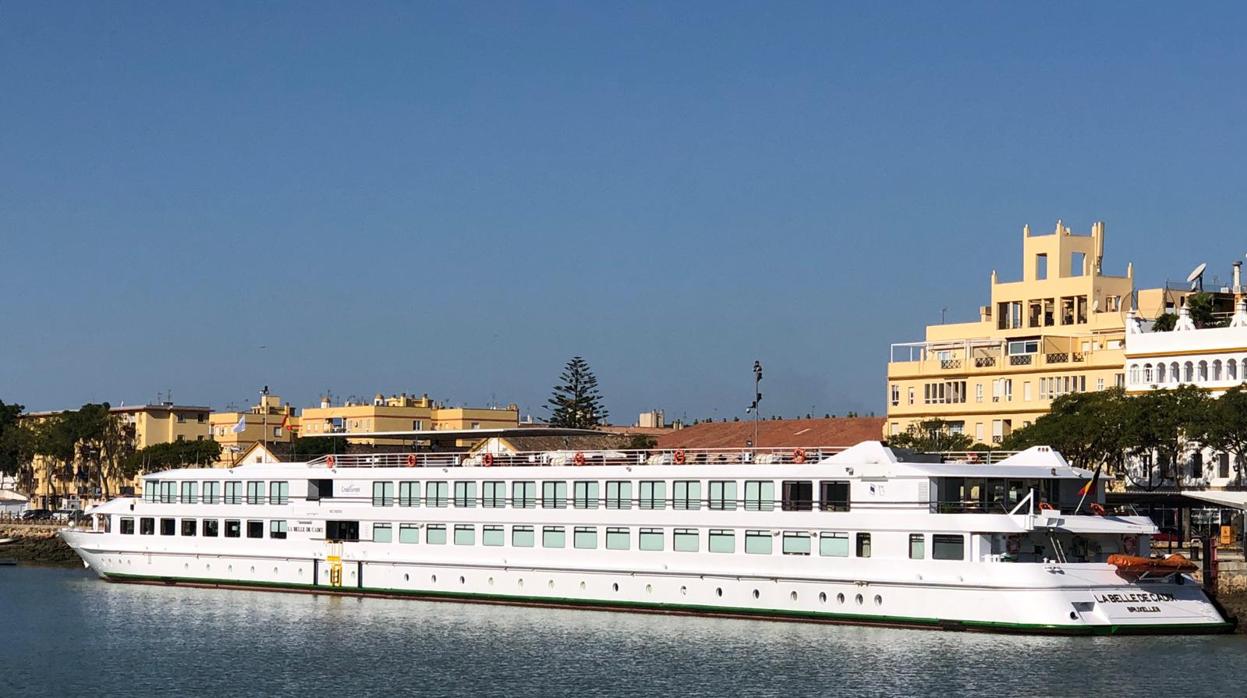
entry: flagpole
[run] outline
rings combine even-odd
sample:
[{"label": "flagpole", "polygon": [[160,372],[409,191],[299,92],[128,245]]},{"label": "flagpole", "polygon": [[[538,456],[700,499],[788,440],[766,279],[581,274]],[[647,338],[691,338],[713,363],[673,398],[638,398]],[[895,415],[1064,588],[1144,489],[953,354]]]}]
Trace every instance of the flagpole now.
[{"label": "flagpole", "polygon": [[1094,489],[1098,481],[1103,464],[1099,464],[1096,469],[1091,480],[1085,485],[1079,501],[1074,513],[1074,516],[1078,514],[1087,497]]}]

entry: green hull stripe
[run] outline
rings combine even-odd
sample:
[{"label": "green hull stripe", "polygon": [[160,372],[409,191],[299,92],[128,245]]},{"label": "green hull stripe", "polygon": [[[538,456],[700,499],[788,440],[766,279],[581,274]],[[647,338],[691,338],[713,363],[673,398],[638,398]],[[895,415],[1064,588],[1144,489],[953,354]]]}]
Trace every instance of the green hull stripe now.
[{"label": "green hull stripe", "polygon": [[1076,626],[977,621],[965,621],[915,617],[779,610],[625,601],[611,601],[443,591],[425,591],[364,587],[339,587],[281,582],[243,581],[209,578],[177,578],[124,574],[109,574],[104,577],[110,581],[311,592],[340,595],[412,598],[505,604],[519,604],[555,607],[579,607],[603,610],[626,610],[665,613],[812,621],[834,623],[959,630],[1072,635],[1231,633],[1236,626],[1232,622],[1129,625],[1090,625]]}]

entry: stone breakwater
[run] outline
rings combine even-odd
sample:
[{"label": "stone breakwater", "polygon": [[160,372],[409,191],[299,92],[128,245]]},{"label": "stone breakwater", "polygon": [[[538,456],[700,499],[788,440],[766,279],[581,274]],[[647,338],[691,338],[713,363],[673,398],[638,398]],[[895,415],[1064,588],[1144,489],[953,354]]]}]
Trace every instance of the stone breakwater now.
[{"label": "stone breakwater", "polygon": [[0,545],[0,559],[11,559],[23,563],[72,566],[81,564],[80,558],[56,534],[61,526],[12,524],[0,524],[0,539],[13,538],[13,542]]}]

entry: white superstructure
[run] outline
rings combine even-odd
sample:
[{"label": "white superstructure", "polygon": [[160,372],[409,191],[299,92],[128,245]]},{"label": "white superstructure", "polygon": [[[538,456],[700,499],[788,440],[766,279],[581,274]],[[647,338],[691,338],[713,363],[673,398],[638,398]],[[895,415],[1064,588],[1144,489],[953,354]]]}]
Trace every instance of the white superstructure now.
[{"label": "white superstructure", "polygon": [[143,498],[119,498],[93,509],[95,530],[69,529],[61,535],[100,576],[110,580],[423,597],[969,629],[1067,633],[1212,632],[1231,628],[1195,583],[1181,574],[1125,576],[1105,561],[1113,552],[1146,555],[1155,526],[1145,516],[1073,514],[1089,472],[1071,468],[1058,454],[1036,447],[997,464],[901,462],[891,450],[871,441],[825,458],[819,450],[765,454],[730,451],[557,453],[476,456],[429,454],[326,457],[310,463],[251,464],[230,469],[177,470],[145,476]]}]

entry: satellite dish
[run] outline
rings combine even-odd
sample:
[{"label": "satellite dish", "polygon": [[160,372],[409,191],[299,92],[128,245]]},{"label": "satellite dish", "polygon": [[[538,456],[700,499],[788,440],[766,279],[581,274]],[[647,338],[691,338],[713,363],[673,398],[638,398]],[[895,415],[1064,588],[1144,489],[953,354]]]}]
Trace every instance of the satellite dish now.
[{"label": "satellite dish", "polygon": [[1207,267],[1207,263],[1200,263],[1188,276],[1186,281],[1191,284],[1191,291],[1202,290],[1202,276]]}]

